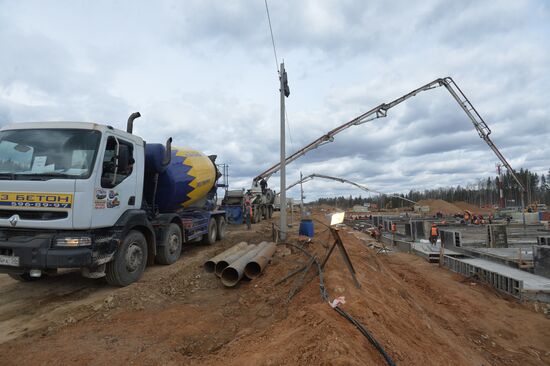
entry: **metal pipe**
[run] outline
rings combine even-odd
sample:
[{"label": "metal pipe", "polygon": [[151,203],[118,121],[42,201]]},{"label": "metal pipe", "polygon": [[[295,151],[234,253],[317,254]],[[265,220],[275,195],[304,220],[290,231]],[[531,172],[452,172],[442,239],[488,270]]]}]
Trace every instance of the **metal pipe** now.
[{"label": "metal pipe", "polygon": [[127,123],[127,132],[131,134],[133,131],[133,123],[135,119],[141,117],[141,116],[140,112],[133,112],[129,117]]},{"label": "metal pipe", "polygon": [[258,254],[247,263],[244,270],[244,274],[247,278],[252,279],[258,277],[266,266],[275,252],[276,248],[276,243],[270,243],[259,251]]},{"label": "metal pipe", "polygon": [[205,262],[203,266],[206,272],[211,273],[215,271],[215,267],[218,262],[228,256],[242,249],[246,248],[248,244],[244,241],[237,244],[215,256]]},{"label": "metal pipe", "polygon": [[232,263],[222,271],[221,276],[221,280],[223,284],[228,287],[233,287],[241,280],[244,275],[244,269],[246,265],[250,260],[256,256],[258,252],[262,250],[269,242],[262,242],[255,248],[249,251],[242,255],[239,259]]},{"label": "metal pipe", "polygon": [[239,250],[223,258],[216,263],[215,268],[215,274],[219,277],[221,277],[221,275],[224,269],[240,258],[245,254],[250,251],[258,247],[256,246],[258,245],[252,244],[246,247]]},{"label": "metal pipe", "polygon": [[168,165],[171,161],[171,151],[172,137],[171,137],[167,139],[165,147],[165,155],[163,158],[162,165],[163,167]]}]

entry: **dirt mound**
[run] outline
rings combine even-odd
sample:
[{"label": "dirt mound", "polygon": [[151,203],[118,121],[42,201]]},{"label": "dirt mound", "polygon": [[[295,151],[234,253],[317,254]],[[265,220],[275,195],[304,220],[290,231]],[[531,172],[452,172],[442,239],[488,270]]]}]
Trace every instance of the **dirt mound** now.
[{"label": "dirt mound", "polygon": [[473,213],[473,214],[480,213],[488,213],[493,211],[495,211],[489,208],[482,208],[478,206],[462,201],[457,201],[452,203],[463,210],[467,210]]},{"label": "dirt mound", "polygon": [[[111,364],[156,365],[317,365],[385,365],[383,358],[355,327],[335,312],[320,296],[319,279],[313,270],[304,278],[304,289],[289,301],[289,295],[302,276],[297,276],[279,285],[274,284],[286,273],[303,265],[308,259],[299,252],[282,246],[262,276],[231,289],[224,288],[213,274],[203,273],[202,262],[238,241],[258,242],[261,238],[269,240],[271,221],[255,225],[253,232],[232,226],[227,238],[218,247],[204,247],[186,252],[180,261],[172,266],[158,268],[157,274],[125,288],[116,290],[109,305],[61,327],[32,332],[0,345],[3,365],[40,364],[96,365]],[[511,299],[504,298],[486,287],[464,279],[411,254],[402,253],[378,254],[364,246],[365,234],[342,228],[342,238],[354,265],[361,288],[355,288],[338,251],[334,251],[325,268],[325,285],[331,299],[344,295],[346,303],[341,307],[366,327],[398,365],[550,365],[550,320]],[[325,227],[315,222],[316,234],[313,243],[305,244],[307,249],[322,259],[331,240]],[[295,243],[296,235],[291,234],[288,240]],[[315,217],[324,219],[324,212],[319,212]],[[66,317],[76,314],[68,311]]]},{"label": "dirt mound", "polygon": [[444,200],[438,199],[429,199],[423,200],[418,201],[418,205],[423,206],[430,206],[430,213],[434,213],[439,212],[446,214],[454,214],[462,211],[462,209],[455,205]]}]

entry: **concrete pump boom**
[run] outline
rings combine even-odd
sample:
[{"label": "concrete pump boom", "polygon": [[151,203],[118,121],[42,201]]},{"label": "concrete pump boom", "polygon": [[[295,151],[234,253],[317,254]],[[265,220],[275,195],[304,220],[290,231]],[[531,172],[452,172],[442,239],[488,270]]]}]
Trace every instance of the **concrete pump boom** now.
[{"label": "concrete pump boom", "polygon": [[[493,151],[515,180],[522,192],[525,192],[525,187],[520,181],[514,170],[489,137],[491,131],[477,111],[451,77],[439,78],[414,90],[403,96],[389,103],[383,103],[346,123],[330,131],[294,153],[286,158],[286,164],[290,163],[314,149],[327,143],[334,141],[334,136],[339,133],[350,127],[359,125],[379,118],[386,117],[388,110],[414,96],[421,92],[444,86],[451,95],[457,102],[470,119],[479,135]],[[254,178],[254,184],[262,179],[269,179],[269,177],[280,169],[280,163],[277,163]]]},{"label": "concrete pump boom", "polygon": [[296,182],[286,187],[286,191],[290,189],[298,184],[313,180],[315,178],[320,178],[324,179],[337,181],[341,183],[348,184],[352,185],[364,191],[377,193],[383,195],[393,198],[397,198],[414,204],[418,203],[404,197],[398,196],[399,195],[386,194],[382,192],[371,189],[367,187],[346,179],[319,174],[314,173],[304,177]]}]

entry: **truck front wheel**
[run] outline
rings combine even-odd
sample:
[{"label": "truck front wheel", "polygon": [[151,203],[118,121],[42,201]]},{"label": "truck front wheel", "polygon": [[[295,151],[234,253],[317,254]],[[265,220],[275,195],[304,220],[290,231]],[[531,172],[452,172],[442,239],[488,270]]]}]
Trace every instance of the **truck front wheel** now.
[{"label": "truck front wheel", "polygon": [[203,243],[209,245],[211,245],[215,243],[217,235],[217,227],[215,218],[211,217],[209,221],[208,226],[208,232],[203,235]]},{"label": "truck front wheel", "polygon": [[106,279],[109,284],[116,286],[126,286],[139,280],[144,272],[147,261],[147,243],[143,233],[132,229],[127,235],[118,249],[113,260],[106,264]]},{"label": "truck front wheel", "polygon": [[171,223],[166,229],[164,236],[163,245],[157,248],[157,253],[155,258],[157,263],[167,265],[174,263],[178,260],[181,254],[182,246],[182,234],[180,228],[177,224]]}]

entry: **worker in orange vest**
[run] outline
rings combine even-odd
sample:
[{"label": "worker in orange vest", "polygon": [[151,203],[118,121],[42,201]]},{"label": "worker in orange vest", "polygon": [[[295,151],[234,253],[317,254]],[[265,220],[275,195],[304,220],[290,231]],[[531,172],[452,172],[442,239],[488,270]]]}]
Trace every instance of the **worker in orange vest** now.
[{"label": "worker in orange vest", "polygon": [[391,225],[392,240],[394,245],[396,244],[395,242],[395,238],[397,229],[396,228],[396,224],[392,222]]},{"label": "worker in orange vest", "polygon": [[439,232],[436,224],[434,223],[433,223],[431,228],[430,235],[430,239],[429,239],[432,245],[434,246],[436,245],[439,234]]},{"label": "worker in orange vest", "polygon": [[250,199],[248,196],[245,196],[245,202],[244,200],[245,210],[245,215],[247,227],[249,229],[251,229],[252,211],[252,207]]}]

